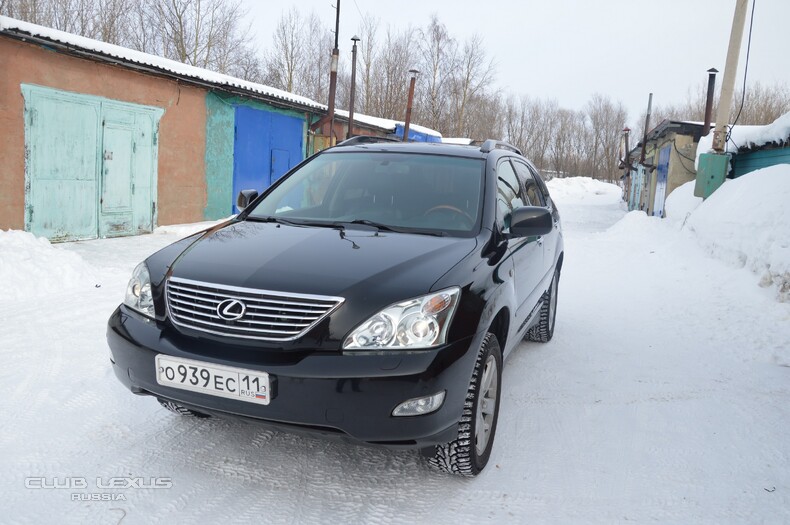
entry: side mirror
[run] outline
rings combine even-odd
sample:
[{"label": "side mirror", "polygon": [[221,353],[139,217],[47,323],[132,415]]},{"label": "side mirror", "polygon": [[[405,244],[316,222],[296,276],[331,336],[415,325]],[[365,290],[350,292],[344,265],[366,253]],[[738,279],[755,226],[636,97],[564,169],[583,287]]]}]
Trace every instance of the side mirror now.
[{"label": "side mirror", "polygon": [[241,190],[237,198],[237,208],[241,211],[248,207],[250,203],[258,197],[258,191],[254,189],[249,189],[245,190]]},{"label": "side mirror", "polygon": [[540,236],[548,234],[553,230],[553,219],[550,210],[542,207],[529,206],[525,206],[516,209],[511,213],[510,230],[511,237],[525,237]]}]

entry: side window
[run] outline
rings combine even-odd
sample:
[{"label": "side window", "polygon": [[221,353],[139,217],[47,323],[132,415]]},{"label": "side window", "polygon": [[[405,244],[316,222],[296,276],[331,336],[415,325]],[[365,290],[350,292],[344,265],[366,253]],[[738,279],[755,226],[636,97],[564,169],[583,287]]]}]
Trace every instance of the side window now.
[{"label": "side window", "polygon": [[526,199],[520,183],[511,164],[507,159],[503,159],[499,164],[497,168],[497,194],[496,198],[497,202],[497,222],[506,233],[509,229],[510,213],[516,208],[526,205],[528,201]]},{"label": "side window", "polygon": [[526,194],[532,206],[546,206],[545,198],[534,177],[530,168],[525,164],[519,161],[514,162],[519,177],[522,181],[526,190]]},{"label": "side window", "polygon": [[544,202],[547,203],[550,201],[550,196],[547,185],[535,167],[530,165],[530,169],[544,198]]}]

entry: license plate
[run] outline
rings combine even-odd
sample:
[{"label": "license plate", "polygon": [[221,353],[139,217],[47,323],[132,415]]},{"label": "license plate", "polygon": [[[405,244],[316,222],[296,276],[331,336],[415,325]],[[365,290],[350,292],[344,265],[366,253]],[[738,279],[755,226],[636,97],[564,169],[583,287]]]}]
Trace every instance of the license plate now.
[{"label": "license plate", "polygon": [[192,360],[159,354],[155,358],[157,383],[161,385],[264,405],[268,405],[270,401],[270,379],[267,373]]}]

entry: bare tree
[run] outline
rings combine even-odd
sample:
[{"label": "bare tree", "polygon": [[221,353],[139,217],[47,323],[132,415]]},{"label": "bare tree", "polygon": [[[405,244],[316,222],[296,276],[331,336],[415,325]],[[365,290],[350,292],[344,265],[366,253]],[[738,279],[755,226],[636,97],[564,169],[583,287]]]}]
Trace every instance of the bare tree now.
[{"label": "bare tree", "polygon": [[[316,13],[312,12],[307,19],[307,36],[304,44],[307,51],[307,64],[305,69],[302,73],[300,82],[302,86],[300,94],[321,102],[326,102],[328,98],[329,82],[329,74],[331,58],[331,51],[334,45],[334,34],[326,24]],[[340,60],[338,75],[341,76],[344,62]],[[342,99],[338,98],[338,103]]]},{"label": "bare tree", "polygon": [[159,25],[158,30],[164,37],[162,55],[195,66],[212,69],[224,73],[230,68],[228,57],[244,48],[250,41],[249,30],[241,26],[245,13],[240,0],[150,0]]},{"label": "bare tree", "polygon": [[365,15],[362,20],[359,32],[361,39],[361,44],[359,50],[359,59],[361,63],[361,87],[360,91],[362,95],[362,109],[364,113],[373,114],[373,107],[375,95],[375,87],[373,74],[377,53],[377,48],[375,43],[379,25],[379,20],[369,15]]},{"label": "bare tree", "polygon": [[[403,119],[405,115],[406,102],[409,82],[409,75],[408,71],[417,65],[417,60],[412,45],[415,31],[410,27],[398,33],[389,27],[386,34],[384,42],[380,50],[375,52],[373,56],[367,54],[363,45],[363,71],[366,78],[363,87],[367,113],[376,116],[387,118]],[[416,105],[411,118],[416,121],[419,109]],[[369,64],[371,70],[367,70]]]},{"label": "bare tree", "polygon": [[418,98],[422,111],[423,123],[434,129],[446,128],[448,114],[450,81],[453,65],[456,61],[457,43],[450,35],[445,25],[440,22],[437,15],[433,14],[427,27],[419,31],[420,41],[420,50],[423,58],[421,66],[421,88],[418,92]]},{"label": "bare tree", "polygon": [[297,76],[306,70],[307,60],[307,52],[303,30],[304,26],[304,20],[297,8],[293,7],[281,16],[273,35],[273,46],[267,55],[266,66],[266,77],[274,86],[292,93],[298,81]]},{"label": "bare tree", "polygon": [[453,101],[454,123],[453,133],[457,136],[463,136],[466,125],[466,119],[467,105],[471,99],[482,92],[493,82],[495,69],[494,62],[486,57],[482,39],[479,35],[475,35],[464,43],[463,49],[460,53],[454,69],[455,73],[453,77],[451,90]]},{"label": "bare tree", "polygon": [[585,145],[588,149],[585,173],[595,178],[600,178],[606,180],[614,180],[617,172],[617,154],[622,129],[626,123],[627,113],[621,102],[615,103],[607,96],[600,94],[594,94],[586,106],[585,111],[586,123],[589,127]]}]

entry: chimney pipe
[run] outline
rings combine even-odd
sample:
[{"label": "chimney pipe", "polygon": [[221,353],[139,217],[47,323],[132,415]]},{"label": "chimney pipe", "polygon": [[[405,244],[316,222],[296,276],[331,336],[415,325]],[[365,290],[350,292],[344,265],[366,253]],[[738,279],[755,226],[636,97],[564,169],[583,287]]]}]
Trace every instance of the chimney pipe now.
[{"label": "chimney pipe", "polygon": [[715,86],[716,75],[719,71],[714,68],[708,70],[709,75],[708,80],[707,95],[706,100],[704,120],[701,136],[707,136],[710,131],[713,101]]}]

